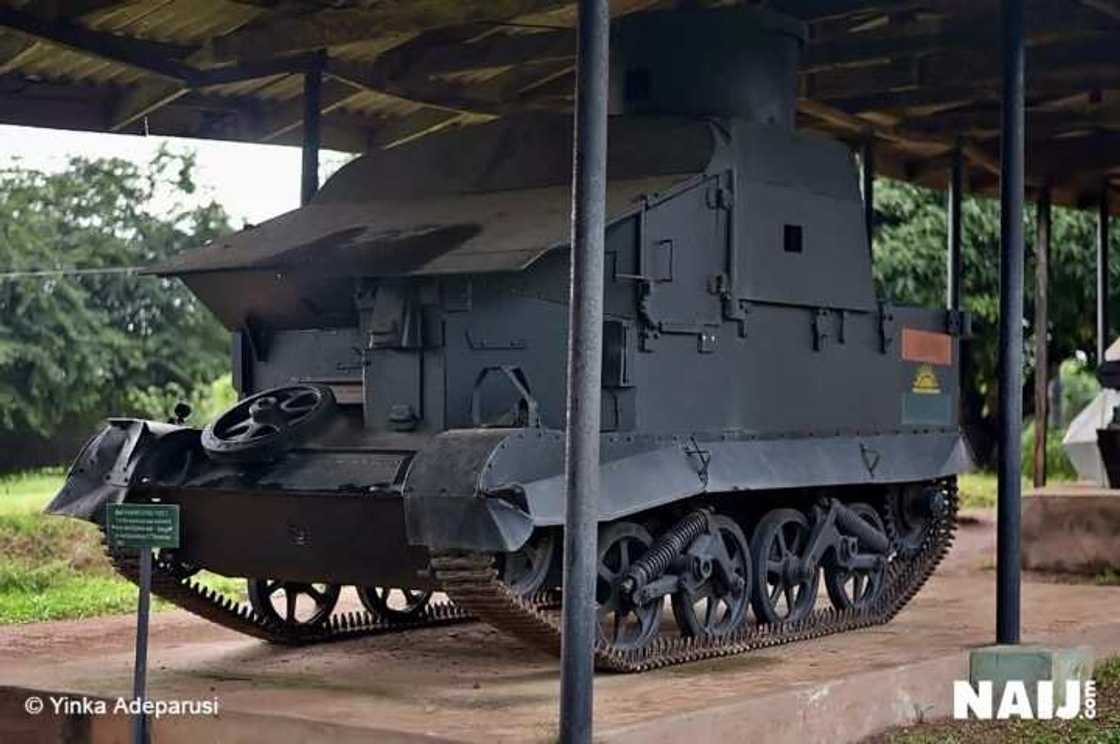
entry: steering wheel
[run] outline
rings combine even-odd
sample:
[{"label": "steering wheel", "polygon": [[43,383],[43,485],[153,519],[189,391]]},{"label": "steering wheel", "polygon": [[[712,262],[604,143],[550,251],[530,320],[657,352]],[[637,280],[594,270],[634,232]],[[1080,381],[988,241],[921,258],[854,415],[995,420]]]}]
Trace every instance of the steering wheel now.
[{"label": "steering wheel", "polygon": [[299,384],[266,390],[243,399],[205,427],[201,436],[201,442],[208,455],[214,460],[228,462],[270,462],[279,458],[293,446],[311,434],[328,418],[335,405],[335,399],[330,387],[313,384]]}]

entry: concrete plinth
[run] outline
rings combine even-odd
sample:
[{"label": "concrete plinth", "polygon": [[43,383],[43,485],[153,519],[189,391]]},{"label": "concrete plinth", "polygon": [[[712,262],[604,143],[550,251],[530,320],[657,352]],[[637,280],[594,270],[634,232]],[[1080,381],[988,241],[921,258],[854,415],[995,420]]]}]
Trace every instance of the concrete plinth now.
[{"label": "concrete plinth", "polygon": [[1120,491],[1079,484],[1064,484],[1028,492],[1023,499],[1021,564],[1024,569],[1093,575],[1109,569],[1120,572]]},{"label": "concrete plinth", "polygon": [[970,681],[975,688],[979,681],[991,681],[993,701],[998,701],[1002,699],[1007,682],[1015,681],[1023,683],[1033,711],[1038,709],[1038,681],[1049,681],[1053,683],[1053,707],[1061,707],[1066,701],[1066,681],[1086,682],[1090,680],[1094,665],[1094,650],[1086,646],[1066,648],[1033,645],[998,645],[972,650],[969,661]]}]

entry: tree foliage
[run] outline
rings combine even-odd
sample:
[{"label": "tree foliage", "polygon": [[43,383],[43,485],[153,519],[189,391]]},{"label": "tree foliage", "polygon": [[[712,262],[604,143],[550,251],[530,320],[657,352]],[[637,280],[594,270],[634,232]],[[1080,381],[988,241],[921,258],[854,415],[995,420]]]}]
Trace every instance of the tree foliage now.
[{"label": "tree foliage", "polygon": [[[10,274],[0,278],[0,424],[6,431],[48,436],[64,423],[85,424],[108,413],[166,415],[166,411],[137,410],[151,397],[134,392],[173,389],[191,391],[218,378],[227,368],[228,336],[213,316],[177,280],[124,273],[71,273],[75,270],[109,270],[148,265],[230,230],[227,215],[217,203],[185,208],[176,197],[194,192],[194,156],[161,150],[145,168],[121,159],[72,158],[64,171],[49,174],[17,165],[0,170],[0,273]],[[159,214],[150,210],[155,197],[173,205]],[[13,272],[59,272],[37,276],[9,276]]]}]

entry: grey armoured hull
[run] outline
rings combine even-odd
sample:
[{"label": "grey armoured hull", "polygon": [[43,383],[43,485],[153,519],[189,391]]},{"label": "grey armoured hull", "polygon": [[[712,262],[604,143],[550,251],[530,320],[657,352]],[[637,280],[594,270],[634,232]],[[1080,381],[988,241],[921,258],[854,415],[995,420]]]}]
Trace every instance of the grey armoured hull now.
[{"label": "grey armoured hull", "polygon": [[[958,426],[960,361],[969,319],[959,312],[894,306],[875,296],[865,214],[851,153],[844,145],[792,130],[794,69],[802,38],[797,23],[735,9],[631,18],[618,45],[623,115],[610,120],[605,253],[598,578],[599,666],[628,672],[743,650],[886,621],[916,592],[949,545],[957,506],[953,477],[970,465]],[[84,449],[51,511],[100,522],[106,502],[159,500],[181,506],[182,546],[157,557],[157,591],[171,602],[243,632],[281,642],[320,640],[478,617],[545,649],[559,648],[552,615],[561,574],[565,493],[563,428],[566,419],[571,143],[568,117],[528,115],[447,131],[348,163],[305,207],[170,261],[154,271],[181,278],[232,332],[232,374],[240,401],[202,429],[123,419],[114,421]],[[692,52],[723,57],[728,76],[694,81],[678,59],[650,53],[649,34],[677,39],[681,17],[700,24],[706,42]],[[248,579],[250,606],[214,594],[191,578],[204,569]],[[368,612],[359,618],[333,612],[343,585],[354,585]],[[112,553],[123,575],[135,576],[128,555]],[[832,610],[816,608],[822,582]],[[454,605],[435,604],[435,589],[445,590]]]},{"label": "grey armoured hull", "polygon": [[[536,529],[563,525],[563,433],[554,430],[496,429],[457,430],[427,438],[416,451],[366,449],[347,452],[324,447],[292,452],[281,464],[256,468],[250,475],[212,464],[200,453],[197,429],[139,420],[115,419],[92,440],[78,457],[62,490],[46,511],[102,523],[105,503],[154,498],[182,506],[183,561],[229,576],[279,575],[308,582],[430,587],[429,551],[454,549],[496,553],[518,551]],[[738,435],[602,435],[600,522],[607,523],[706,495],[743,503],[759,495],[823,487],[880,486],[946,478],[970,467],[968,448],[959,431],[945,430],[803,438]],[[165,477],[169,469],[179,476],[177,483]]]},{"label": "grey armoured hull", "polygon": [[[599,521],[609,522],[703,495],[723,495],[729,499],[750,500],[753,493],[826,487],[899,484],[954,476],[972,466],[967,444],[959,432],[948,429],[863,436],[841,435],[806,438],[727,435],[711,438],[700,435],[602,435]],[[519,550],[535,528],[562,526],[564,518],[563,433],[556,431],[461,430],[440,435],[414,458],[404,485],[407,532],[410,542],[431,548],[501,552]]]}]

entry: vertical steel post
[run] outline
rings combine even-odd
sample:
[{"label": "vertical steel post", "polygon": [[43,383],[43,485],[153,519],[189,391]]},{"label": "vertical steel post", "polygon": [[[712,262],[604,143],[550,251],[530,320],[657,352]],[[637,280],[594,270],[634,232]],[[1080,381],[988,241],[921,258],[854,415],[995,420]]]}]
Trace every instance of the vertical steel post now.
[{"label": "vertical steel post", "polygon": [[1110,343],[1109,294],[1109,249],[1110,209],[1107,181],[1102,184],[1098,214],[1097,247],[1097,364],[1099,365],[1105,361],[1105,353]]},{"label": "vertical steel post", "polygon": [[321,52],[304,73],[304,97],[302,159],[301,182],[301,205],[307,204],[317,191],[319,184],[319,164],[322,73],[325,59]]},{"label": "vertical steel post", "polygon": [[[152,572],[152,553],[150,548],[143,548],[140,553],[140,583],[138,601],[135,658],[133,694],[133,700],[142,705],[146,697],[146,685],[148,634],[150,611],[150,592]],[[133,744],[148,744],[150,734],[147,717],[142,710],[133,719]]]},{"label": "vertical steel post", "polygon": [[947,193],[947,215],[948,229],[947,252],[947,290],[946,307],[951,311],[960,311],[961,279],[962,211],[963,163],[962,151],[959,141],[952,152],[952,156]]},{"label": "vertical steel post", "polygon": [[1023,0],[1002,0],[1002,53],[1001,208],[1001,237],[999,327],[997,572],[997,643],[1016,644],[1020,639],[1020,468],[1021,462],[1024,256],[1023,223],[1025,144],[1024,97],[1025,53],[1023,38],[1024,15]]},{"label": "vertical steel post", "polygon": [[1048,280],[1051,233],[1051,195],[1049,186],[1044,186],[1039,196],[1037,212],[1035,292],[1035,413],[1034,417],[1035,427],[1033,484],[1037,488],[1044,486],[1046,482],[1046,447],[1048,430],[1049,408],[1048,386],[1049,378],[1048,337]]},{"label": "vertical steel post", "polygon": [[[959,312],[961,307],[963,218],[962,205],[964,182],[964,172],[963,149],[959,136],[952,151],[947,191],[947,256],[946,307],[951,312]],[[969,417],[966,401],[970,368],[970,358],[967,341],[962,338],[956,343],[958,358],[957,381],[958,392],[957,413],[959,422],[963,426]]]},{"label": "vertical steel post", "polygon": [[872,138],[868,136],[863,143],[860,160],[861,164],[861,187],[864,204],[865,222],[868,240],[868,248],[870,255],[874,256],[873,243],[874,201],[874,147]]},{"label": "vertical steel post", "polygon": [[572,235],[567,382],[567,423],[565,449],[566,501],[563,579],[562,661],[560,719],[560,741],[569,744],[583,744],[591,742],[593,710],[593,656],[597,627],[595,600],[599,474],[600,417],[605,221],[609,23],[609,0],[580,0],[578,7],[576,94],[574,121]]}]

